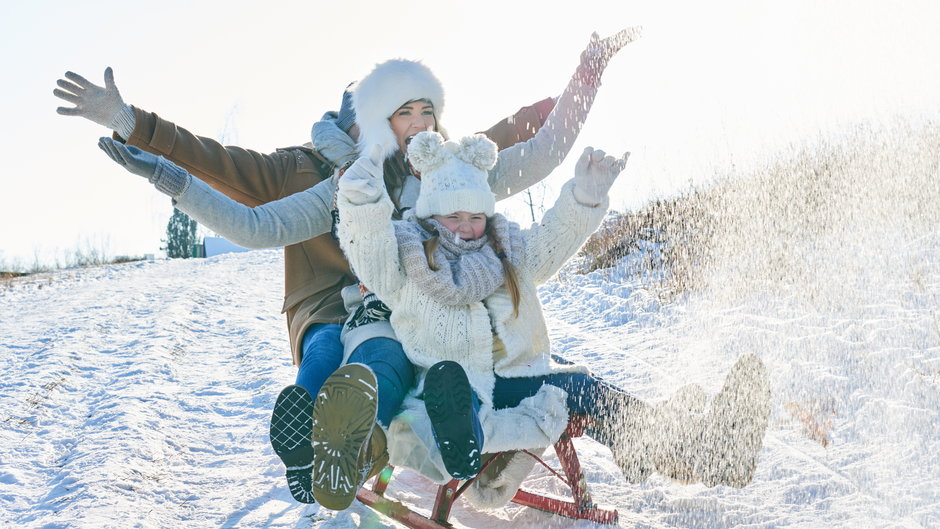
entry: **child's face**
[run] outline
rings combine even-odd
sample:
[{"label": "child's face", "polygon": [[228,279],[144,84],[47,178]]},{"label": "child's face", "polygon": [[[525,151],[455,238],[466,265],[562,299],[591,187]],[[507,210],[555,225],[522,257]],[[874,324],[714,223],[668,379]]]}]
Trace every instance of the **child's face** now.
[{"label": "child's face", "polygon": [[471,213],[463,211],[459,211],[446,215],[433,215],[432,218],[442,224],[451,232],[457,234],[462,240],[474,240],[480,238],[485,231],[487,218],[485,214],[481,213]]}]

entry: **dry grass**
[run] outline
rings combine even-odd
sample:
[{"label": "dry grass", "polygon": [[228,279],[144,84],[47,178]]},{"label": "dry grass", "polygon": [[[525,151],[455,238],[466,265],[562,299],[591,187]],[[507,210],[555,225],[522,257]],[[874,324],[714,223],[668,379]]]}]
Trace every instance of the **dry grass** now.
[{"label": "dry grass", "polygon": [[784,405],[784,410],[789,413],[793,421],[797,422],[806,437],[818,443],[825,448],[831,443],[831,433],[833,426],[833,419],[839,415],[833,400],[825,397],[824,399],[812,399],[801,402],[789,402]]},{"label": "dry grass", "polygon": [[38,249],[31,263],[25,264],[20,260],[8,261],[2,258],[2,252],[0,252],[0,279],[9,279],[62,269],[77,267],[98,266],[108,264],[117,264],[145,260],[143,256],[113,256],[107,249],[107,243],[96,243],[90,240],[85,240],[69,250],[57,250],[51,255],[40,255]]},{"label": "dry grass", "polygon": [[620,259],[654,243],[659,255],[641,259],[648,269],[660,271],[658,289],[666,299],[684,291],[705,288],[732,278],[737,288],[753,291],[803,281],[822,253],[854,250],[825,247],[830,236],[873,223],[917,223],[940,226],[940,123],[900,121],[888,125],[856,127],[837,141],[819,141],[791,149],[762,169],[746,175],[719,178],[709,187],[695,189],[676,197],[651,203],[641,211],[615,216],[582,248],[582,269],[585,273],[614,266]]}]

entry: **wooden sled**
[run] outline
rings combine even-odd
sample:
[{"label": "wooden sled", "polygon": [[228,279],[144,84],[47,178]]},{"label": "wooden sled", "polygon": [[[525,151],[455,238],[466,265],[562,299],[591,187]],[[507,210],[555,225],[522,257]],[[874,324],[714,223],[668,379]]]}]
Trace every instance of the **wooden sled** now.
[{"label": "wooden sled", "polygon": [[[519,489],[511,501],[518,504],[575,519],[583,519],[605,524],[617,524],[619,516],[617,510],[600,508],[591,499],[581,466],[571,439],[582,436],[587,420],[582,416],[573,416],[561,438],[554,445],[564,476],[550,467],[536,455],[530,455],[568,486],[571,492],[571,500],[560,499]],[[389,465],[375,478],[371,487],[365,485],[357,495],[357,499],[374,510],[398,521],[413,529],[446,529],[450,527],[448,519],[453,504],[476,478],[462,482],[455,479],[439,487],[430,516],[418,514],[402,503],[385,498],[384,494],[394,469]]]}]

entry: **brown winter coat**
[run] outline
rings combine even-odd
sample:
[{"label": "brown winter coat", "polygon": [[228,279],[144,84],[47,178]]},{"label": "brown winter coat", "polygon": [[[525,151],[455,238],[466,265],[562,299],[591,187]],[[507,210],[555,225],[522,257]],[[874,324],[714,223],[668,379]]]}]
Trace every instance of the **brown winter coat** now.
[{"label": "brown winter coat", "polygon": [[[231,198],[248,206],[255,206],[283,198],[311,187],[330,176],[335,168],[326,159],[310,148],[301,146],[279,149],[270,155],[232,146],[224,146],[212,139],[198,136],[154,114],[135,107],[135,129],[126,143],[165,157]],[[299,366],[302,354],[300,343],[304,332],[313,323],[343,323],[347,316],[340,292],[343,287],[356,283],[345,257],[329,233],[284,248],[285,278],[285,297],[282,310],[287,316],[293,362]],[[544,123],[554,104],[550,97],[522,109],[483,132],[502,149],[531,138]]]}]

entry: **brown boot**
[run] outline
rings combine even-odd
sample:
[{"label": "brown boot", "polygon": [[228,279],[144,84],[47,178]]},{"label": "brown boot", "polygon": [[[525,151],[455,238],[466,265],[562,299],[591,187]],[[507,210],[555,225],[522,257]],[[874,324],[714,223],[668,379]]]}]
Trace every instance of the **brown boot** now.
[{"label": "brown boot", "polygon": [[360,453],[358,462],[360,470],[365,477],[360,484],[360,486],[374,476],[378,474],[388,465],[389,457],[387,450],[387,439],[385,431],[376,423],[373,427],[369,442],[365,445]]},{"label": "brown boot", "polygon": [[375,426],[377,407],[377,384],[375,376],[371,369],[361,364],[347,364],[335,371],[322,385],[314,402],[312,417],[313,421],[313,496],[321,506],[335,510],[345,510],[355,498],[371,467],[363,469],[363,463],[360,459],[364,452],[372,455],[368,449]]},{"label": "brown boot", "polygon": [[653,447],[652,458],[657,471],[673,479],[687,483],[702,482],[708,486],[725,485],[740,488],[752,481],[763,438],[768,422],[770,407],[770,390],[766,369],[757,355],[749,354],[741,357],[731,369],[722,388],[713,400],[706,413],[697,413],[681,406],[658,406],[655,414],[660,433],[660,442]]},{"label": "brown boot", "polygon": [[626,480],[630,483],[639,483],[645,480],[656,468],[653,455],[657,445],[662,442],[662,425],[664,416],[681,414],[688,416],[701,413],[707,398],[702,388],[696,385],[688,385],[678,390],[668,401],[652,406],[636,399],[631,399],[625,403],[620,413],[622,420],[611,430],[612,442],[605,441],[611,450],[615,461],[621,469]]},{"label": "brown boot", "polygon": [[723,485],[740,488],[750,483],[756,470],[757,460],[769,420],[771,392],[766,368],[757,355],[750,354],[741,357],[732,368],[721,391],[712,401],[705,438],[709,451],[709,464],[702,469],[702,480],[708,486]]}]

